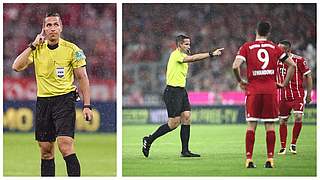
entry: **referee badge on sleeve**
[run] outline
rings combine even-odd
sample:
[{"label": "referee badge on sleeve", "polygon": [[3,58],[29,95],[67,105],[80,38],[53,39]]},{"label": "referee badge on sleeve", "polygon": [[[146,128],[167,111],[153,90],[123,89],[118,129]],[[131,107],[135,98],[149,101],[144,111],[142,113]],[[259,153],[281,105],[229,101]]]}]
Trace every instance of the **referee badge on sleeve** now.
[{"label": "referee badge on sleeve", "polygon": [[65,72],[63,67],[57,67],[56,70],[56,75],[60,78],[64,77]]},{"label": "referee badge on sleeve", "polygon": [[76,51],[74,56],[76,56],[74,58],[78,61],[86,58],[86,56],[85,56],[83,51],[81,50],[77,51]]}]

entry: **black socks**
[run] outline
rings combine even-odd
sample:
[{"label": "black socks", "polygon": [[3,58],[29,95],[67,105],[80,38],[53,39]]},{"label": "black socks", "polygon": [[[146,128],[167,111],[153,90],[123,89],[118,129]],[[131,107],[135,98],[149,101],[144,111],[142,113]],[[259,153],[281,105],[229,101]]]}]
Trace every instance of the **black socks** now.
[{"label": "black socks", "polygon": [[149,136],[148,140],[148,144],[149,143],[151,144],[154,140],[163,135],[173,130],[172,128],[171,130],[167,123],[162,125],[153,133],[153,134]]},{"label": "black socks", "polygon": [[54,159],[47,160],[45,159],[41,159],[41,175],[42,177],[55,176],[55,164]]},{"label": "black socks", "polygon": [[180,131],[180,136],[182,147],[182,152],[186,152],[189,151],[188,147],[190,135],[190,125],[183,125],[182,123]]},{"label": "black socks", "polygon": [[[188,146],[189,146],[190,132],[190,125],[185,125],[181,124],[180,136],[182,147],[182,152],[184,152],[189,151]],[[169,128],[168,124],[163,124],[151,135],[150,135],[147,142],[151,144],[154,140],[163,135],[173,130]]]},{"label": "black socks", "polygon": [[64,159],[66,163],[67,170],[68,176],[80,176],[80,164],[77,158],[76,154],[73,154],[69,155],[65,157],[64,158]]}]

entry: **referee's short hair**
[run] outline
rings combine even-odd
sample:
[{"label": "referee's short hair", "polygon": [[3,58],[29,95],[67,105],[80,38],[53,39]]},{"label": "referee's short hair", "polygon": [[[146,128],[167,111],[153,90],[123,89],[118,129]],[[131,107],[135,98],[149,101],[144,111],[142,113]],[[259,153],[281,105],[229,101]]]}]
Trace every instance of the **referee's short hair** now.
[{"label": "referee's short hair", "polygon": [[268,35],[271,31],[271,23],[267,21],[259,21],[257,25],[257,31],[258,35],[263,36],[268,36]]},{"label": "referee's short hair", "polygon": [[284,45],[289,49],[291,49],[291,42],[287,40],[282,40],[278,43]]},{"label": "referee's short hair", "polygon": [[181,44],[184,40],[185,39],[190,39],[190,40],[192,39],[188,36],[184,35],[178,35],[176,38],[176,46],[178,47],[180,42]]},{"label": "referee's short hair", "polygon": [[45,21],[47,17],[58,17],[59,19],[60,24],[62,25],[62,22],[60,14],[56,12],[48,12],[43,20],[43,27],[45,25]]},{"label": "referee's short hair", "polygon": [[47,14],[46,12],[46,17],[57,17],[61,18],[59,14],[60,13],[54,12],[48,12]]}]

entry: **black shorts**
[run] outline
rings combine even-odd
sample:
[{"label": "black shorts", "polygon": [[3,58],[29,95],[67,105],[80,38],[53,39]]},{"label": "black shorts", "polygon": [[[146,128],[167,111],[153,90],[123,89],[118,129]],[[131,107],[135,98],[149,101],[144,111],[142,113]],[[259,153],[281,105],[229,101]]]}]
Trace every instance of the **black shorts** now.
[{"label": "black shorts", "polygon": [[191,109],[189,101],[187,92],[185,88],[180,87],[176,87],[170,86],[169,85],[165,88],[164,95],[164,102],[165,102],[168,114],[168,117],[172,118],[176,117],[181,116],[181,113],[185,111],[191,111]]},{"label": "black shorts", "polygon": [[74,138],[75,124],[76,115],[75,110],[75,92],[71,92],[66,94],[57,96],[49,97],[37,97],[36,110],[35,133],[35,137],[37,141],[44,142],[54,142],[57,136],[68,136]]}]

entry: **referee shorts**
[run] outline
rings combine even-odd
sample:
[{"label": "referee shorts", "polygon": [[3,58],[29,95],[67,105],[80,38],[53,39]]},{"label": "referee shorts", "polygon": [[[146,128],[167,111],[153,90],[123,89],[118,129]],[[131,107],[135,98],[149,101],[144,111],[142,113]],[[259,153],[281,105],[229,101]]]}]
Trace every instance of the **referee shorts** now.
[{"label": "referee shorts", "polygon": [[36,108],[35,134],[35,140],[42,142],[54,142],[57,136],[68,136],[74,138],[75,124],[76,115],[75,110],[75,93],[73,90],[72,92],[62,95],[50,97],[37,97]]},{"label": "referee shorts", "polygon": [[168,117],[171,118],[181,116],[181,113],[185,111],[191,111],[191,109],[189,101],[187,92],[185,88],[179,87],[175,87],[167,85],[167,86],[164,91],[164,96],[163,96],[165,104],[167,109]]}]

